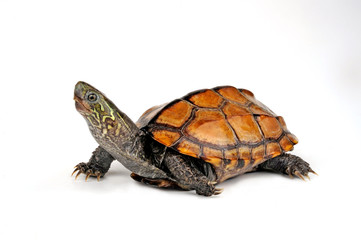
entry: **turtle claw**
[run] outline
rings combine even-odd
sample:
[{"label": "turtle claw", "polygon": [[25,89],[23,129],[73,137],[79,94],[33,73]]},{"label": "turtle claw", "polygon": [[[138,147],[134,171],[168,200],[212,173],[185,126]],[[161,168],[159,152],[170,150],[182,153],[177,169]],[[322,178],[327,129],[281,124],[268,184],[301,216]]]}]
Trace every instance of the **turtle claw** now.
[{"label": "turtle claw", "polygon": [[76,174],[75,179],[75,181],[78,177],[82,172],[83,171],[80,171]]},{"label": "turtle claw", "polygon": [[310,172],[318,176],[318,174],[310,168],[309,171]]},{"label": "turtle claw", "polygon": [[95,174],[97,178],[98,183],[100,181],[101,173],[100,171],[96,171]]},{"label": "turtle claw", "polygon": [[85,181],[87,181],[90,175],[91,174],[87,174],[85,178]]},{"label": "turtle claw", "polygon": [[93,170],[89,169],[86,174],[85,181],[87,181],[89,177],[90,175],[91,177],[92,172],[92,171]]},{"label": "turtle claw", "polygon": [[77,168],[72,172],[71,176],[73,176],[75,172],[79,171],[79,169]]},{"label": "turtle claw", "polygon": [[304,177],[303,176],[299,171],[295,171],[294,174],[300,178],[304,181],[305,181]]},{"label": "turtle claw", "polygon": [[222,193],[223,192],[223,188],[216,188],[214,192],[214,195],[218,195]]},{"label": "turtle claw", "polygon": [[79,175],[83,173],[86,174],[85,181],[87,181],[89,177],[93,176],[97,178],[97,181],[100,181],[100,179],[105,173],[106,172],[102,170],[102,168],[93,164],[85,163],[79,163],[79,164],[75,166],[75,170],[73,172],[71,176],[72,176],[77,172],[76,177],[75,175],[75,180],[77,179]]},{"label": "turtle claw", "polygon": [[[213,193],[213,195],[218,195],[222,193],[224,189],[222,188],[214,188]],[[212,181],[207,184],[213,187],[219,182],[216,181]]]}]

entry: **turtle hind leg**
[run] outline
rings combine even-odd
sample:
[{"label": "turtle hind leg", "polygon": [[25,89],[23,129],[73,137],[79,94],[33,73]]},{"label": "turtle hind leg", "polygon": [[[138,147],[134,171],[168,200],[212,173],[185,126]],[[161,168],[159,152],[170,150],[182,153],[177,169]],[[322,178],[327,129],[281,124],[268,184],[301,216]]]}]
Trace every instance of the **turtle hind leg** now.
[{"label": "turtle hind leg", "polygon": [[87,180],[90,176],[95,177],[97,177],[98,182],[102,176],[103,177],[108,171],[112,162],[115,160],[110,154],[101,147],[99,146],[93,153],[91,158],[90,159],[87,163],[82,162],[76,165],[72,175],[76,173],[77,172],[75,179],[81,174],[86,174],[86,176],[85,180]]},{"label": "turtle hind leg", "polygon": [[130,176],[135,180],[139,182],[141,182],[148,185],[156,186],[160,188],[166,188],[182,190],[189,190],[182,187],[177,183],[173,181],[166,179],[155,179],[143,177],[138,175],[132,172]]},{"label": "turtle hind leg", "polygon": [[295,175],[305,181],[304,177],[306,177],[310,179],[308,175],[309,173],[313,173],[316,174],[311,168],[307,162],[303,160],[299,157],[291,154],[284,154],[268,160],[261,164],[257,166],[257,170],[263,170],[276,172],[289,175],[292,179]]},{"label": "turtle hind leg", "polygon": [[186,158],[181,155],[169,153],[164,157],[164,166],[168,169],[172,176],[177,182],[178,185],[184,189],[191,190],[196,190],[196,193],[200,195],[207,196],[217,195],[221,193],[223,189],[214,188],[217,183],[214,179],[209,178],[203,173],[194,167]]}]

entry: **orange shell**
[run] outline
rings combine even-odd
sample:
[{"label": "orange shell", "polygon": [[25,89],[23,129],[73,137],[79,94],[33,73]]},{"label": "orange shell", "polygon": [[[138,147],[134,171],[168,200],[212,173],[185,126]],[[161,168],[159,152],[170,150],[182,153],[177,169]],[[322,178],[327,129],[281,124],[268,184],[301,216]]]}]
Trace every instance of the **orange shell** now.
[{"label": "orange shell", "polygon": [[251,91],[244,89],[239,89],[229,86],[215,88],[196,91],[172,102],[151,108],[144,113],[137,122],[137,126],[150,133],[155,140],[183,154],[201,159],[212,164],[220,181],[250,170],[257,165],[271,158],[275,157],[293,149],[294,145],[298,142],[296,136],[289,132],[283,118],[275,114],[267,107],[256,99]]}]

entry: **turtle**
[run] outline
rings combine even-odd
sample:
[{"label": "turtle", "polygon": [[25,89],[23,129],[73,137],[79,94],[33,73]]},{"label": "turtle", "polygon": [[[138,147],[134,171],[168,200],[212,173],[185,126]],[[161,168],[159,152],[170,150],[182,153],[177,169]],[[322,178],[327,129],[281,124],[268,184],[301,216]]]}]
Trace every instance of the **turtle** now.
[{"label": "turtle", "polygon": [[245,173],[264,170],[285,174],[291,177],[296,176],[304,180],[311,173],[317,174],[311,169],[308,163],[299,157],[285,152],[293,150],[294,145],[298,143],[297,137],[289,131],[283,118],[277,115],[261,102],[257,100],[251,91],[230,86],[223,86],[195,91],[168,103],[150,108],[135,123],[101,92],[87,83],[80,81],[75,85],[74,96],[76,109],[85,119],[91,133],[99,145],[92,154],[88,162],[82,162],[76,165],[72,175],[76,173],[75,179],[81,174],[86,174],[85,181],[90,177],[96,177],[98,181],[107,173],[113,160],[117,160],[126,168],[131,171],[130,177],[139,182],[156,187],[185,190],[194,190],[197,194],[205,196],[219,195],[224,189],[216,188],[216,184]]}]

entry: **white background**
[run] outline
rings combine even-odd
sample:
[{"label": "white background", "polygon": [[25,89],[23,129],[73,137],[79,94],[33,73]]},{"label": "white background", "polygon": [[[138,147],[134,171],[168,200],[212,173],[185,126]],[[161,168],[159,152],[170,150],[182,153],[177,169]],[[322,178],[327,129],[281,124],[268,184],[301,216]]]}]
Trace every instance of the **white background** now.
[{"label": "white background", "polygon": [[[198,1],[160,0],[130,1],[30,1],[0,0],[0,84],[1,96],[0,127],[1,168],[0,239],[280,239],[360,239],[360,138],[361,107],[361,1],[353,1],[280,1]],[[73,87],[80,80],[88,82],[100,89],[135,121],[149,107],[180,97],[193,90],[221,85],[232,85],[253,91],[256,97],[285,119],[289,128],[301,140],[293,152],[306,160],[319,175],[306,182],[271,173],[258,173],[243,175],[219,185],[226,190],[220,195],[207,198],[194,193],[154,189],[135,182],[129,176],[130,172],[114,161],[110,172],[99,183],[92,178],[85,182],[82,175],[76,182],[70,175],[75,164],[88,160],[92,151],[97,145],[89,133],[85,122],[74,108]]]}]

